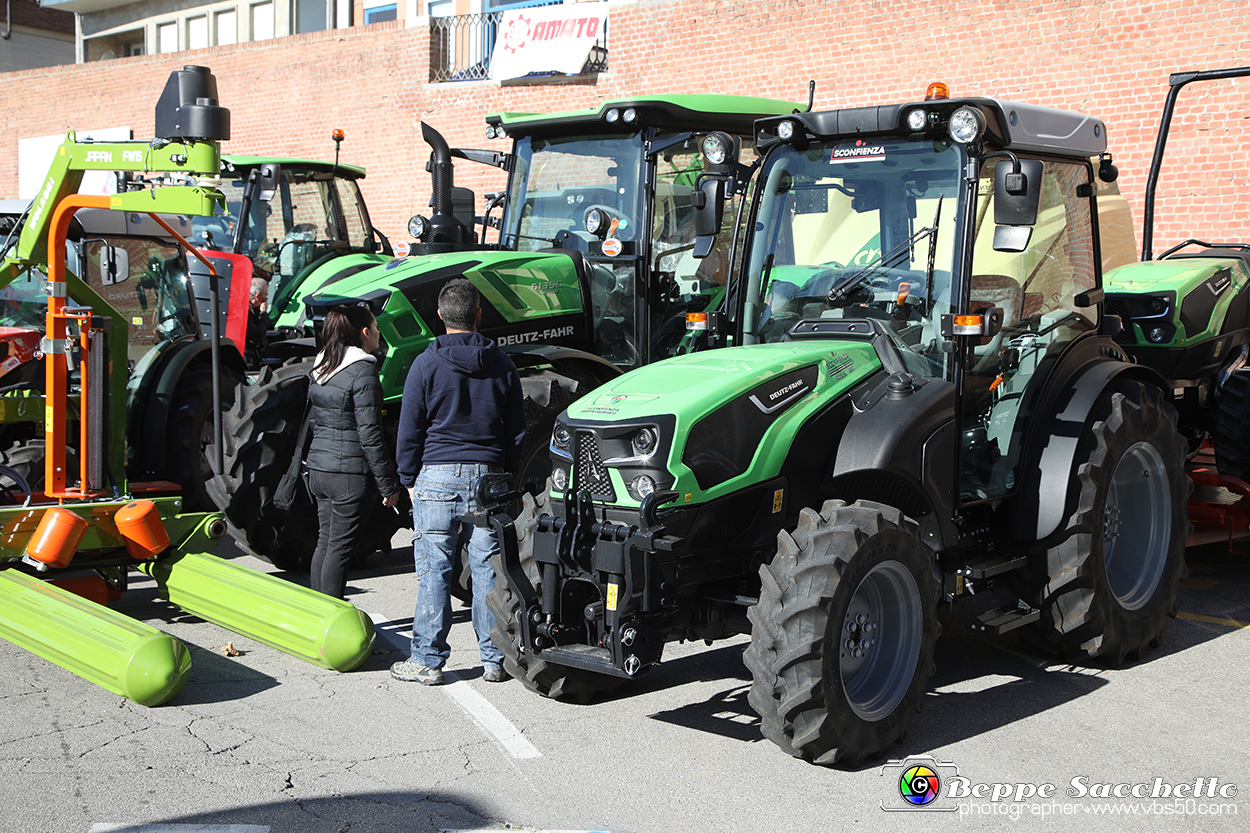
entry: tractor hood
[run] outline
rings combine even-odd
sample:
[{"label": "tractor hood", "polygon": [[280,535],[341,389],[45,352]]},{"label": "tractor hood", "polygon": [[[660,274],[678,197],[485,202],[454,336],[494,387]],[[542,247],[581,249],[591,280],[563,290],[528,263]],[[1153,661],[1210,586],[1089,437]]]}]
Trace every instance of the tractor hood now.
[{"label": "tractor hood", "polygon": [[[553,462],[567,466],[574,459],[569,443],[582,443],[577,452],[579,461],[597,456],[603,463],[595,468],[606,484],[595,496],[611,494],[617,506],[639,505],[640,494],[634,484],[640,475],[648,475],[658,488],[678,490],[684,502],[700,502],[777,475],[800,426],[882,367],[871,343],[830,339],[800,341],[722,349],[676,357],[632,371],[575,402],[560,419],[568,434],[558,428],[552,442]],[[595,452],[586,451],[589,434],[594,436]],[[652,432],[652,438],[638,435],[644,429]],[[558,445],[567,436],[566,448]]]},{"label": "tractor hood", "polygon": [[592,339],[590,315],[582,296],[582,287],[574,258],[562,252],[471,251],[402,258],[346,274],[304,297],[302,314],[310,317],[316,329],[328,308],[339,303],[366,302],[373,308],[387,353],[380,370],[385,398],[400,396],[409,365],[444,328],[437,314],[437,294],[451,278],[468,278],[482,294],[482,317],[479,330],[505,347],[544,344],[584,348]]},{"label": "tractor hood", "polygon": [[1108,272],[1103,281],[1106,297],[1105,312],[1121,317],[1124,329],[1117,341],[1124,345],[1151,348],[1163,346],[1179,347],[1218,336],[1223,330],[1227,316],[1245,314],[1235,305],[1250,280],[1245,261],[1237,258],[1199,255],[1176,255],[1165,260],[1128,264]]}]

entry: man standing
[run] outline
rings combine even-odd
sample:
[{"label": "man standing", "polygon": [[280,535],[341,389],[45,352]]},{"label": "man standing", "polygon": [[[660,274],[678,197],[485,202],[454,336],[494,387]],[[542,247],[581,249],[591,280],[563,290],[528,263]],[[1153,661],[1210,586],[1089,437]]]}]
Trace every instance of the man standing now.
[{"label": "man standing", "polygon": [[481,316],[479,293],[469,280],[460,277],[447,283],[438,295],[438,314],[447,329],[412,364],[404,388],[397,442],[397,462],[401,484],[410,489],[414,510],[414,556],[419,583],[410,659],[392,665],[391,674],[395,679],[433,685],[443,683],[442,668],[451,652],[447,639],[451,624],[450,579],[462,536],[467,536],[473,588],[472,619],[478,639],[485,680],[498,683],[508,678],[501,665],[502,654],[489,637],[496,620],[484,601],[496,582],[491,559],[501,546],[494,532],[461,522],[460,516],[475,508],[474,494],[478,480],[486,473],[517,471],[525,438],[524,405],[519,376],[511,359],[492,341],[476,332]]},{"label": "man standing", "polygon": [[268,295],[268,281],[259,277],[253,277],[250,289],[250,300],[246,330],[246,343],[244,353],[246,367],[250,371],[260,370],[262,363],[262,352],[267,346],[267,336],[269,328],[269,322],[265,312]]}]

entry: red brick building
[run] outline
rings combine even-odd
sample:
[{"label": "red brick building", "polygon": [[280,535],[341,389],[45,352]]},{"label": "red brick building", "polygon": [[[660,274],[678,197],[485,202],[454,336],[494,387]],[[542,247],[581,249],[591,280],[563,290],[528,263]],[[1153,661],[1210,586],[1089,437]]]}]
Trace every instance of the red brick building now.
[{"label": "red brick building", "polygon": [[[610,8],[608,70],[562,83],[431,82],[431,19],[422,17],[201,50],[10,73],[0,76],[0,102],[7,121],[0,135],[0,197],[18,196],[18,139],[127,124],[138,139],[151,136],[153,108],[169,71],[189,63],[208,65],[217,76],[222,104],[232,110],[233,136],[227,151],[322,158],[332,154],[331,129],[344,128],[343,159],[369,168],[364,188],[375,222],[394,241],[406,239],[406,219],[429,204],[428,147],[420,141],[417,121],[428,120],[455,145],[504,148],[504,141],[484,139],[484,114],[500,110],[544,111],[589,107],[607,98],[644,93],[722,92],[806,100],[808,79],[817,81],[817,109],[916,99],[933,79],[949,83],[953,95],[984,95],[1079,110],[1105,119],[1126,195],[1140,224],[1143,187],[1170,72],[1250,64],[1250,23],[1243,0],[1162,0],[1150,4],[1118,0],[988,0],[958,5],[878,0],[762,4],[730,0],[613,0]],[[1157,250],[1191,235],[1214,241],[1250,240],[1250,78],[1191,87],[1183,92],[1159,195]],[[502,183],[476,174],[457,180],[481,193]]]}]

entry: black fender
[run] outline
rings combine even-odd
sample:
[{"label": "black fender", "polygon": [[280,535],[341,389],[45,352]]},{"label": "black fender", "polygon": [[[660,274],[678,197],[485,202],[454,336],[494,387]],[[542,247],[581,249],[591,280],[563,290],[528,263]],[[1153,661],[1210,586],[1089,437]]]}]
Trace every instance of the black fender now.
[{"label": "black fender", "polygon": [[853,411],[838,444],[829,482],[831,496],[849,501],[865,499],[891,504],[922,524],[925,542],[937,552],[955,541],[958,533],[952,521],[955,511],[956,444],[959,432],[956,427],[956,390],[954,384],[938,379],[912,379],[910,390],[905,382],[899,387],[898,376],[881,374],[851,394]]},{"label": "black fender", "polygon": [[[1078,445],[1094,406],[1102,394],[1117,381],[1132,380],[1154,385],[1163,390],[1170,400],[1171,391],[1164,379],[1152,369],[1123,360],[1119,348],[1100,346],[1092,358],[1082,363],[1060,362],[1060,372],[1049,381],[1028,424],[1028,433],[1024,439],[1020,477],[1012,510],[1013,533],[1018,541],[1040,541],[1053,534],[1064,521],[1070,481]],[[1094,347],[1100,340],[1091,340]]]},{"label": "black fender", "polygon": [[519,369],[548,365],[563,372],[573,372],[580,366],[582,373],[589,376],[596,386],[622,375],[622,370],[606,359],[590,352],[566,346],[542,344],[538,345],[517,345],[500,348],[508,354]]},{"label": "black fender", "polygon": [[[148,472],[159,471],[165,467],[166,431],[174,395],[181,380],[192,367],[211,368],[210,341],[187,339],[169,344],[134,386],[127,407],[128,444],[132,454],[127,465]],[[234,370],[241,376],[247,371],[242,357],[232,343],[223,340],[220,349],[220,362],[222,370]]]}]

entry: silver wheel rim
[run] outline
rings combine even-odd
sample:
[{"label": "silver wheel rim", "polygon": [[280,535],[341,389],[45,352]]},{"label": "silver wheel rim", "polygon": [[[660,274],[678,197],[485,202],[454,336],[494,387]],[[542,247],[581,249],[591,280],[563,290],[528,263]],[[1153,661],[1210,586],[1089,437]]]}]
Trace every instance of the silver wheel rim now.
[{"label": "silver wheel rim", "polygon": [[1143,442],[1131,446],[1117,464],[1112,474],[1104,508],[1102,545],[1104,567],[1110,588],[1121,606],[1128,610],[1138,610],[1153,598],[1163,573],[1171,541],[1172,508],[1170,486],[1166,466],[1161,455],[1153,445]]},{"label": "silver wheel rim", "polygon": [[848,702],[857,716],[866,721],[878,721],[893,712],[911,684],[922,639],[923,619],[917,584],[910,572],[898,561],[889,561],[876,565],[862,580],[852,596],[838,634],[839,671]]}]

